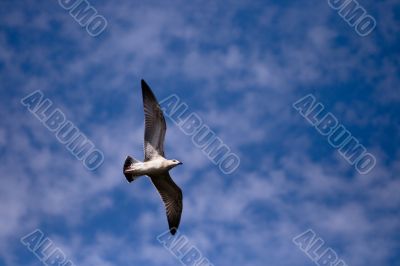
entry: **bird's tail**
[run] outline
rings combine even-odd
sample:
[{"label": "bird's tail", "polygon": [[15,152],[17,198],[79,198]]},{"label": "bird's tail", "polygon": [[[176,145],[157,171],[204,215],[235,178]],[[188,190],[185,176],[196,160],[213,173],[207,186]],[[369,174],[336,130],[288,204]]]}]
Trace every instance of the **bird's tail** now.
[{"label": "bird's tail", "polygon": [[140,163],[141,162],[135,159],[130,156],[127,156],[123,168],[123,172],[126,178],[129,183],[133,181],[139,177],[141,175],[135,174],[134,168],[134,166],[136,163]]}]

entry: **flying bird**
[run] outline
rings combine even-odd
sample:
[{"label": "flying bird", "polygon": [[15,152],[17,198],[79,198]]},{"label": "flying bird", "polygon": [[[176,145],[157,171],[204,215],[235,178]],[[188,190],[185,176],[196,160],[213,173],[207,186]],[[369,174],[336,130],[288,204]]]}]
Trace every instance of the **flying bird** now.
[{"label": "flying bird", "polygon": [[145,175],[149,176],[152,182],[158,191],[165,206],[170,233],[174,235],[180,223],[181,215],[183,207],[182,202],[182,190],[174,183],[168,171],[177,166],[182,164],[179,160],[169,160],[165,158],[164,149],[164,142],[166,130],[166,123],[163,113],[153,92],[145,81],[141,79],[141,84],[145,119],[144,146],[144,161],[142,162],[127,155],[123,168],[123,172],[128,182],[130,183],[139,177]]}]

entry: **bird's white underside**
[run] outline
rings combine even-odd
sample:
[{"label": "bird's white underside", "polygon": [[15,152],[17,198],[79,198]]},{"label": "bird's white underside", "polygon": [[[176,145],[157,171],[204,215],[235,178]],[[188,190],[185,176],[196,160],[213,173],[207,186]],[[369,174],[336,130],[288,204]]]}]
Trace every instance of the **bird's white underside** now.
[{"label": "bird's white underside", "polygon": [[154,175],[158,174],[163,173],[171,168],[171,164],[170,161],[160,156],[155,158],[151,160],[144,162],[135,163],[131,168],[126,170],[127,173],[134,173],[138,175]]}]

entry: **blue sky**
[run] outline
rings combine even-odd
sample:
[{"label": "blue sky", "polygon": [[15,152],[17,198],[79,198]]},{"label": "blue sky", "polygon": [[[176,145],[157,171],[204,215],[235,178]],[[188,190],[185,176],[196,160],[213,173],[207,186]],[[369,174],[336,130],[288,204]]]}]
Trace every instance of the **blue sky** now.
[{"label": "blue sky", "polygon": [[[171,120],[167,120],[166,155],[183,161],[184,165],[172,170],[171,174],[184,193],[184,207],[180,230],[214,265],[315,265],[291,240],[310,227],[349,265],[400,265],[399,207],[400,203],[399,101],[400,62],[399,53],[400,4],[396,0],[359,2],[377,22],[375,30],[366,37],[361,37],[324,1],[180,1],[89,1],[108,22],[106,30],[97,37],[92,37],[55,1],[4,1],[0,2],[0,160],[1,187],[0,192],[0,265],[43,265],[21,242],[20,238],[39,228],[77,265],[181,265],[155,238],[168,228],[163,206],[149,180],[144,177],[128,185],[122,173],[123,160],[129,154],[141,160],[143,140],[143,114],[139,79],[145,78],[160,100],[175,93],[241,158],[240,168],[232,175],[224,175]],[[360,175],[291,105],[310,92],[378,159],[375,168],[368,175]],[[105,154],[104,164],[95,171],[88,171],[19,101],[35,90],[40,90]]]}]

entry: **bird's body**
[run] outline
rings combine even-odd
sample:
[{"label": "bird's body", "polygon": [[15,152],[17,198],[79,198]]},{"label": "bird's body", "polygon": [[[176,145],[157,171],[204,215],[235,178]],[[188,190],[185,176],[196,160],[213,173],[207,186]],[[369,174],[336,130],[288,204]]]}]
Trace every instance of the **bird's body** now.
[{"label": "bird's body", "polygon": [[182,163],[177,160],[167,160],[164,156],[164,142],[166,130],[166,125],[163,113],[153,93],[144,80],[140,81],[142,86],[143,102],[145,117],[144,152],[145,158],[143,162],[128,156],[125,161],[123,168],[123,172],[128,182],[132,182],[141,176],[146,175],[150,177],[152,182],[158,191],[165,205],[168,222],[171,234],[175,234],[180,222],[181,215],[183,207],[182,204],[182,191],[173,181],[169,174],[169,170]]},{"label": "bird's body", "polygon": [[175,165],[172,160],[168,160],[162,157],[158,157],[158,158],[145,162],[137,162],[133,164],[130,168],[125,171],[126,174],[132,174],[133,176],[154,175],[160,174],[170,170]]}]

